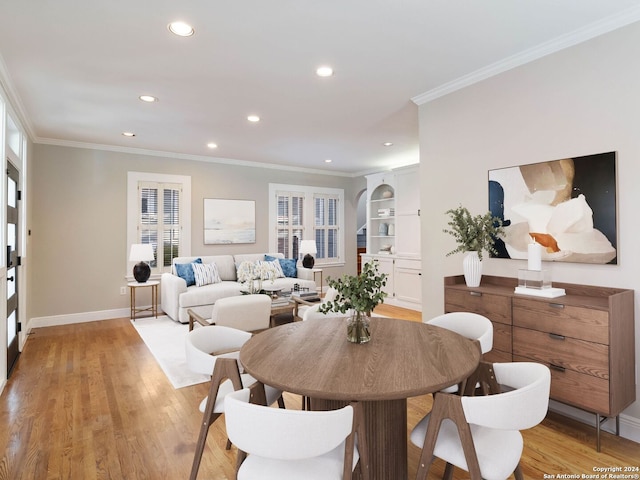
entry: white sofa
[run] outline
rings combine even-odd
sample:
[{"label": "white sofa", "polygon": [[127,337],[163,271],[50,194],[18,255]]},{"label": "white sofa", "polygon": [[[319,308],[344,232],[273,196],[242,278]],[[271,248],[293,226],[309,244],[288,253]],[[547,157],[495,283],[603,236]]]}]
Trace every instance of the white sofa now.
[{"label": "white sofa", "polygon": [[[266,255],[277,258],[285,258],[279,253],[248,254],[178,257],[173,259],[172,273],[163,273],[161,280],[161,307],[165,314],[174,320],[183,323],[188,323],[189,316],[186,310],[190,309],[205,318],[210,318],[213,306],[218,299],[233,296],[242,295],[241,291],[245,289],[242,283],[238,282],[236,274],[237,268],[243,261],[251,261],[264,260]],[[202,286],[193,285],[188,287],[186,281],[176,274],[175,265],[191,263],[200,257],[202,264],[215,263],[221,282]],[[263,282],[263,287],[270,287],[281,288],[286,291],[292,289],[295,283],[301,287],[316,290],[316,285],[312,271],[297,265],[297,277],[288,277],[278,278],[272,281],[268,280]]]}]

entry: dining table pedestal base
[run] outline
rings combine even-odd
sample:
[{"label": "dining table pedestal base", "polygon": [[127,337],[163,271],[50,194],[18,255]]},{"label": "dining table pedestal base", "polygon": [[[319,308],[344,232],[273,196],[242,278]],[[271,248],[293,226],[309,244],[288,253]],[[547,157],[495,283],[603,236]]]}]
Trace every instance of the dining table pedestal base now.
[{"label": "dining table pedestal base", "polygon": [[[369,450],[370,468],[370,478],[380,480],[403,480],[408,478],[407,453],[407,400],[402,398],[397,400],[361,401]],[[311,398],[311,410],[334,410],[342,407],[350,403],[345,401],[317,399]],[[360,479],[359,469],[356,469],[354,479]]]}]

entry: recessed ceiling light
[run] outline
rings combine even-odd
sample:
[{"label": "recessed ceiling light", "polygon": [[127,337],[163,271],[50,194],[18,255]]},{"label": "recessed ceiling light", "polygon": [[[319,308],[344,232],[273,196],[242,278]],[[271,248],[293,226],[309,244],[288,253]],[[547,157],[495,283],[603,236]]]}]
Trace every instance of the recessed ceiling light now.
[{"label": "recessed ceiling light", "polygon": [[139,96],[139,98],[141,101],[149,103],[157,102],[158,100],[159,99],[155,97],[150,95],[143,95]]},{"label": "recessed ceiling light", "polygon": [[333,75],[333,70],[331,67],[327,66],[322,66],[317,68],[316,73],[318,76],[323,77],[329,77]]},{"label": "recessed ceiling light", "polygon": [[126,137],[134,137],[135,135],[134,133],[130,132],[123,132],[122,135]]},{"label": "recessed ceiling light", "polygon": [[169,31],[179,36],[186,37],[190,36],[194,34],[194,30],[192,26],[180,21],[169,23],[168,27]]},{"label": "recessed ceiling light", "polygon": [[393,145],[393,143],[391,142],[387,142],[383,143],[383,145],[384,146],[388,147]]},{"label": "recessed ceiling light", "polygon": [[219,146],[215,143],[211,142],[212,143],[208,143],[207,146],[208,148],[213,149],[217,148]]},{"label": "recessed ceiling light", "polygon": [[332,160],[330,159],[325,159],[324,162],[327,163],[332,163]]},{"label": "recessed ceiling light", "polygon": [[247,118],[248,121],[255,123],[260,121],[260,117],[257,115],[249,115]]}]

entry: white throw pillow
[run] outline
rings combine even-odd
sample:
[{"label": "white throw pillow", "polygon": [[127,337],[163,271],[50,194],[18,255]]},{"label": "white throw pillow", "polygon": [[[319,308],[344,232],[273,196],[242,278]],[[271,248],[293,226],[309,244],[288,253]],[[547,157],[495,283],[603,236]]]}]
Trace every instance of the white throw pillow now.
[{"label": "white throw pillow", "polygon": [[202,286],[221,282],[217,267],[214,263],[209,264],[193,264],[193,268],[196,286]]}]

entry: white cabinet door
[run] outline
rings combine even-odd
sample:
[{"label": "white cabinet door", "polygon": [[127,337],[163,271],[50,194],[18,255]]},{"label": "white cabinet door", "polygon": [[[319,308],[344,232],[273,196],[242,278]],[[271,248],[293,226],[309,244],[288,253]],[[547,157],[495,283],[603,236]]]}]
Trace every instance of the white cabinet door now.
[{"label": "white cabinet door", "polygon": [[394,294],[394,258],[386,258],[383,256],[374,256],[376,257],[362,255],[362,260],[363,264],[368,263],[374,260],[378,260],[378,269],[379,273],[387,274],[387,281],[383,291],[387,294],[387,298],[393,298]]},{"label": "white cabinet door", "polygon": [[421,291],[421,260],[397,259],[395,263],[394,273],[395,289],[395,297],[398,301],[421,304],[422,300]]},{"label": "white cabinet door", "polygon": [[417,168],[408,169],[396,173],[395,179],[396,185],[396,194],[395,245],[397,253],[404,254],[420,255],[421,246],[420,231],[420,215],[419,217],[420,203],[419,176]]},{"label": "white cabinet door", "polygon": [[412,168],[407,170],[403,170],[395,173],[396,209],[396,214],[408,214],[417,215],[420,207],[420,192],[419,173],[417,168]]}]

